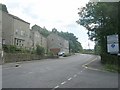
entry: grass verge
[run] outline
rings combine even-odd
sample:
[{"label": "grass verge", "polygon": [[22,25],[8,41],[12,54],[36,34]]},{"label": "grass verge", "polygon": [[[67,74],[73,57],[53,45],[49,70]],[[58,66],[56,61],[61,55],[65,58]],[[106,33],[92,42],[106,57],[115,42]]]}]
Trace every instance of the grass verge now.
[{"label": "grass verge", "polygon": [[120,67],[119,67],[116,65],[109,64],[105,64],[103,69],[108,71],[113,72],[120,73]]}]

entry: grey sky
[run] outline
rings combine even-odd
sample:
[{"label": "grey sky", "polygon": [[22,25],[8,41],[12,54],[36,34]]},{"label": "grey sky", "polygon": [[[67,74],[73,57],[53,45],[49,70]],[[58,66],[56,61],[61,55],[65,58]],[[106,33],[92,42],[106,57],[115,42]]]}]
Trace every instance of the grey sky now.
[{"label": "grey sky", "polygon": [[26,21],[31,23],[31,26],[35,24],[40,25],[38,26],[44,27],[44,26],[49,30],[53,30],[51,29],[55,27],[58,31],[64,31],[64,32],[68,31],[69,32],[74,33],[75,36],[78,37],[78,41],[82,43],[83,48],[89,48],[88,46],[88,42],[90,43],[90,48],[94,48],[94,43],[90,41],[88,41],[87,31],[85,28],[77,24],[76,22],[79,18],[78,14],[78,8],[79,8],[86,5],[85,4],[90,0],[3,0],[2,3],[6,5],[8,9],[9,13],[10,13],[19,17],[22,19],[26,20]]}]

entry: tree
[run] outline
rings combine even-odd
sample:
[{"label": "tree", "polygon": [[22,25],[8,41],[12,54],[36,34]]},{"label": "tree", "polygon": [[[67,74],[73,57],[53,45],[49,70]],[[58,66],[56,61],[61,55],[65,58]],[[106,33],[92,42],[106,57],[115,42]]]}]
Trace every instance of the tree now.
[{"label": "tree", "polygon": [[84,51],[83,50],[82,46],[80,42],[78,42],[78,38],[76,36],[75,37],[73,33],[64,32],[60,31],[62,32],[58,32],[58,35],[69,41],[69,49],[70,51],[75,53],[80,52]]},{"label": "tree", "polygon": [[44,37],[47,37],[50,33],[44,26],[40,32]]},{"label": "tree", "polygon": [[88,35],[90,39],[91,40],[95,41],[99,44],[101,48],[101,52],[104,53],[108,52],[107,51],[106,43],[107,44],[106,40],[107,42],[106,37],[108,35],[115,34],[119,34],[118,29],[118,4],[117,2],[111,3],[109,2],[105,3],[107,2],[103,2],[93,3],[89,2],[86,6],[87,7],[83,7],[78,13],[80,17],[80,19],[76,22],[79,24],[85,27],[88,31]]},{"label": "tree", "polygon": [[4,12],[8,13],[8,11],[6,5],[2,4],[0,4],[0,10],[4,11]]},{"label": "tree", "polygon": [[58,32],[56,28],[53,28],[52,31],[53,33],[57,33]]}]

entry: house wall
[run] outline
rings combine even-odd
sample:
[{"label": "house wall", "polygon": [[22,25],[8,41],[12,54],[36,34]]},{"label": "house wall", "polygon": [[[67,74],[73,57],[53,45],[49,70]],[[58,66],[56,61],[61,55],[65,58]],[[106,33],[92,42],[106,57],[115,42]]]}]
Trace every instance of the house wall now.
[{"label": "house wall", "polygon": [[14,45],[19,46],[21,46],[27,48],[29,47],[29,38],[30,32],[29,27],[30,29],[30,24],[24,22],[17,19],[14,19]]},{"label": "house wall", "polygon": [[33,40],[31,30],[28,31],[30,31],[29,34],[28,47],[31,51],[33,48],[33,42],[32,38]]},{"label": "house wall", "polygon": [[41,35],[42,41],[42,45],[41,46],[45,48],[46,50],[47,48],[47,38],[46,38],[42,36]]},{"label": "house wall", "polygon": [[65,40],[64,39],[64,43],[62,48],[64,52],[65,51],[67,53],[69,53],[69,41]]},{"label": "house wall", "polygon": [[10,45],[16,45],[18,47],[23,47],[28,48],[29,46],[29,39],[30,29],[29,31],[30,24],[22,21],[13,17],[13,16],[7,13],[3,12],[2,15],[2,32],[3,44]]},{"label": "house wall", "polygon": [[2,11],[0,9],[0,53],[2,50]]},{"label": "house wall", "polygon": [[34,45],[33,43],[35,49],[36,48],[36,44],[37,45],[41,46],[42,40],[41,42],[41,37],[38,31],[33,31],[33,41]]},{"label": "house wall", "polygon": [[51,50],[49,49],[59,48],[61,50],[59,51],[64,51],[65,53],[69,53],[69,42],[56,34],[53,33],[51,34],[47,37],[48,49]]},{"label": "house wall", "polygon": [[13,29],[14,24],[14,20],[10,15],[9,17],[8,13],[2,12],[2,36],[3,44],[9,45],[13,45],[14,43],[13,44],[14,31],[14,27]]},{"label": "house wall", "polygon": [[40,33],[37,29],[33,28],[31,31],[31,35],[30,33],[31,37],[31,38],[33,42],[33,46],[36,50],[36,45],[38,45],[44,47],[47,51],[47,39],[41,34]]}]

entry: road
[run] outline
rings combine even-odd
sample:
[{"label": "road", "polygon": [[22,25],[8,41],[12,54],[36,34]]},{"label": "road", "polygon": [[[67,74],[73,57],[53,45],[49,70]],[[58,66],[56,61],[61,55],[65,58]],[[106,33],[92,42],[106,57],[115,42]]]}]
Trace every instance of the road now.
[{"label": "road", "polygon": [[82,67],[84,64],[88,63],[93,60],[97,58],[97,56],[91,55],[79,54],[74,55],[69,57],[65,57],[57,59],[48,59],[44,60],[27,62],[20,64],[20,66],[18,67],[8,66],[7,68],[7,65],[3,65],[2,72],[2,87],[5,88],[50,88],[54,90],[54,89],[61,88],[117,88],[118,86],[118,74],[116,73],[99,71],[95,70],[92,70]]}]

